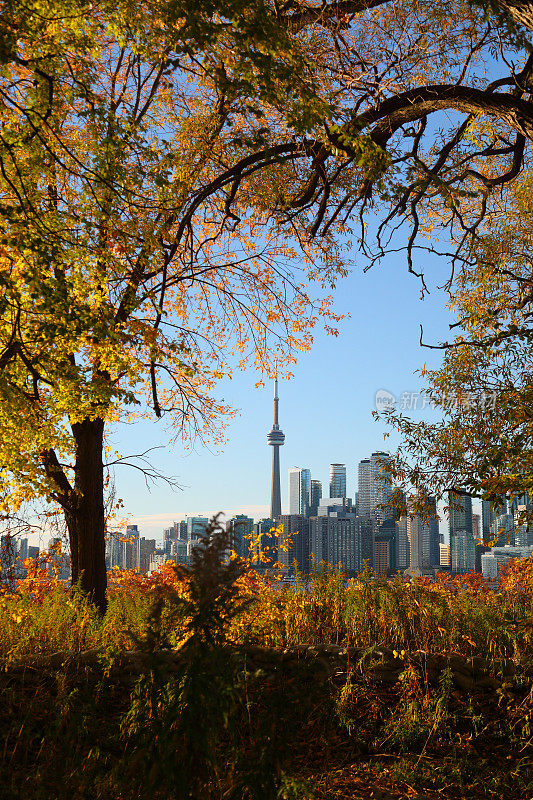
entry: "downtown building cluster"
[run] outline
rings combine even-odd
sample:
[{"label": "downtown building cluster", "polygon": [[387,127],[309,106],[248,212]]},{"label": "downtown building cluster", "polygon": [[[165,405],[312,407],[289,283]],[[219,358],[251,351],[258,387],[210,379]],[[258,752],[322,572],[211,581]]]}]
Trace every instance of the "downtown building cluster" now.
[{"label": "downtown building cluster", "polygon": [[486,501],[482,501],[482,517],[472,513],[472,497],[451,492],[448,499],[449,513],[449,566],[453,574],[467,573],[472,571],[481,572],[484,578],[491,579],[497,578],[500,568],[512,560],[533,555],[533,529],[530,524],[523,521],[524,516],[533,512],[533,502],[528,495],[517,496],[510,501],[504,498],[495,506]]},{"label": "downtown building cluster", "polygon": [[[329,495],[323,498],[321,481],[312,479],[310,469],[296,467],[289,470],[289,515],[281,515],[281,495],[279,483],[279,449],[285,438],[279,427],[279,401],[276,381],[274,425],[266,440],[273,448],[271,519],[259,522],[263,527],[283,523],[283,530],[279,544],[278,559],[287,569],[296,568],[304,573],[320,562],[341,566],[348,574],[361,571],[366,565],[382,575],[404,572],[413,576],[432,573],[437,569],[450,570],[454,575],[478,571],[488,578],[496,578],[500,566],[512,559],[533,555],[533,528],[521,521],[524,514],[533,512],[533,504],[528,496],[516,498],[508,504],[504,499],[496,509],[484,500],[481,516],[472,514],[472,498],[458,493],[449,493],[449,544],[445,544],[439,529],[436,498],[428,495],[424,497],[426,514],[406,513],[399,516],[392,502],[392,484],[386,468],[389,454],[385,452],[376,452],[358,464],[358,486],[353,502],[347,495],[346,466],[340,463],[330,464]],[[492,540],[492,547],[481,544]]]},{"label": "downtown building cluster", "polygon": [[[352,497],[348,496],[347,473],[345,463],[331,463],[326,495],[321,481],[312,478],[310,468],[293,467],[288,470],[288,513],[281,513],[280,448],[286,440],[279,424],[278,384],[276,380],[274,402],[274,422],[266,440],[272,448],[272,474],[270,516],[257,522],[245,515],[237,515],[226,523],[231,549],[263,571],[278,563],[288,575],[297,571],[305,575],[323,563],[339,567],[348,575],[354,575],[368,568],[379,574],[431,575],[437,569],[450,570],[453,575],[479,571],[487,578],[496,578],[501,567],[512,559],[533,555],[533,528],[524,519],[533,513],[533,502],[526,494],[509,502],[504,498],[495,507],[483,500],[481,516],[472,513],[472,498],[466,494],[450,493],[448,498],[449,516],[449,544],[445,544],[439,529],[436,499],[428,495],[423,496],[427,514],[405,513],[405,498],[395,496],[387,466],[391,455],[379,450],[359,462],[357,488]],[[137,525],[128,525],[125,533],[109,535],[106,542],[106,564],[108,569],[131,569],[144,574],[152,572],[169,560],[182,565],[190,565],[194,549],[203,546],[208,517],[190,516],[163,530],[163,545],[141,536]],[[39,556],[39,548],[30,546],[27,539],[18,539],[5,535],[0,537],[0,574],[3,580],[15,581],[25,576],[24,559]],[[54,538],[48,543],[46,569],[61,579],[69,579],[71,560],[60,539]]]},{"label": "downtown building cluster", "polygon": [[[18,537],[8,534],[0,535],[0,578],[2,582],[14,586],[16,582],[28,576],[24,561],[28,559],[37,560],[41,552],[39,547],[30,545],[27,537]],[[69,580],[71,572],[70,554],[64,547],[61,538],[53,537],[48,542],[47,546],[42,552],[47,554],[41,563],[48,575],[57,577],[61,580]]]},{"label": "downtown building cluster", "polygon": [[[151,573],[169,560],[177,564],[186,566],[190,565],[194,550],[203,546],[205,539],[205,531],[209,521],[205,516],[189,516],[183,521],[174,522],[171,526],[163,530],[163,543],[158,546],[156,540],[142,537],[137,525],[128,525],[125,534],[117,535],[109,538],[106,545],[106,568],[132,569],[143,574]],[[231,549],[242,557],[246,557],[249,552],[249,547],[254,531],[254,520],[245,516],[237,516],[225,523],[230,536]]]},{"label": "downtown building cluster", "polygon": [[289,514],[281,514],[276,519],[260,521],[264,527],[282,524],[283,530],[278,545],[278,560],[288,571],[297,570],[306,573],[322,563],[340,566],[349,576],[370,568],[381,574],[389,575],[410,569],[428,571],[440,566],[440,540],[435,506],[435,518],[425,521],[418,517],[398,516],[393,505],[392,483],[386,469],[389,453],[378,451],[358,464],[358,486],[353,498],[347,495],[346,464],[336,463],[330,465],[328,495],[323,495],[321,481],[312,479],[309,468],[289,468]]},{"label": "downtown building cluster", "polygon": [[178,564],[186,565],[190,563],[193,548],[201,545],[203,533],[208,522],[207,517],[199,516],[190,516],[185,521],[174,522],[172,526],[164,530],[162,546],[158,546],[155,539],[148,539],[141,536],[137,525],[128,525],[125,534],[117,535],[108,538],[106,545],[106,562],[107,568],[132,569],[144,574],[152,572],[167,561],[171,560]]},{"label": "downtown building cluster", "polygon": [[[278,388],[276,380],[274,402],[274,424],[266,439],[273,451],[270,519],[262,520],[256,525],[256,535],[281,524],[283,529],[278,541],[277,558],[287,571],[296,570],[306,573],[317,565],[324,563],[340,566],[347,574],[355,574],[368,567],[384,575],[410,569],[422,571],[440,566],[440,542],[435,500],[430,499],[434,506],[435,516],[426,522],[417,517],[398,517],[393,506],[392,482],[386,468],[390,455],[379,450],[360,462],[358,468],[358,487],[352,499],[347,492],[346,464],[333,462],[330,466],[328,496],[323,495],[321,481],[312,478],[309,468],[289,468],[289,514],[281,514],[280,459],[279,449],[284,443],[285,437],[279,426],[279,407]],[[274,545],[269,541],[270,552]]]}]

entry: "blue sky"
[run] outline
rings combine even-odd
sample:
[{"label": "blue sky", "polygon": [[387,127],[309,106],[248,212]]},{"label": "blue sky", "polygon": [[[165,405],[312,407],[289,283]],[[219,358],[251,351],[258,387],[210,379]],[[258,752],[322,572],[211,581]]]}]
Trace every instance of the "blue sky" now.
[{"label": "blue sky", "polygon": [[[424,363],[439,365],[442,353],[419,347],[419,324],[423,324],[425,341],[436,343],[448,337],[448,323],[454,319],[445,309],[446,294],[436,287],[448,277],[446,262],[424,256],[423,267],[431,293],[420,300],[420,280],[408,273],[404,254],[399,253],[364,274],[362,261],[335,290],[335,310],[351,316],[342,322],[338,338],[318,333],[310,353],[302,356],[294,370],[295,378],[280,383],[280,424],[287,439],[281,451],[282,503],[285,510],[288,502],[288,468],[292,466],[309,467],[313,478],[321,479],[326,495],[330,462],[346,462],[349,496],[354,496],[358,462],[377,449],[394,449],[395,437],[383,441],[386,428],[372,418],[376,390],[387,389],[398,397],[404,392],[418,392],[423,385],[415,372]],[[273,384],[256,390],[257,374],[252,369],[218,385],[218,396],[241,410],[227,430],[228,444],[219,452],[197,443],[188,453],[182,445],[167,447],[168,435],[163,424],[149,421],[119,428],[112,439],[122,453],[138,452],[161,444],[165,447],[152,453],[152,462],[158,469],[177,478],[182,489],[174,492],[164,484],[147,489],[140,473],[122,466],[116,470],[117,493],[124,501],[124,511],[138,524],[142,535],[160,540],[163,528],[186,515],[207,515],[221,510],[228,516],[244,512],[255,518],[268,516],[271,462],[271,451],[265,439],[273,419]],[[424,412],[415,409],[412,415],[420,418]]]}]

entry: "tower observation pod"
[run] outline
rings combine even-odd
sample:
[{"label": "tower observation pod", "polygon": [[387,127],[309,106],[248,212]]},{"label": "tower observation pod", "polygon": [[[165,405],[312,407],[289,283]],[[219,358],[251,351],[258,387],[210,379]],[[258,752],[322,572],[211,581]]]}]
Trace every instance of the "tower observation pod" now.
[{"label": "tower observation pod", "polygon": [[279,427],[278,414],[279,399],[278,396],[278,382],[276,378],[275,383],[274,410],[274,423],[271,430],[267,435],[267,442],[273,448],[272,459],[272,477],[271,496],[270,517],[273,521],[281,515],[281,496],[280,473],[279,448],[284,444],[285,436]]}]

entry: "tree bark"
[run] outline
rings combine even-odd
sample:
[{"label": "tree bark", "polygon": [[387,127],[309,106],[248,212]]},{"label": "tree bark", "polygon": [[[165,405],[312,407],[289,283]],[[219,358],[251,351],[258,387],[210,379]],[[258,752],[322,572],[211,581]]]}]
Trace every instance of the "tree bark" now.
[{"label": "tree bark", "polygon": [[72,425],[72,430],[76,445],[74,507],[65,514],[70,540],[72,571],[72,583],[78,581],[81,589],[103,614],[107,607],[106,593],[107,581],[105,558],[105,522],[103,462],[102,458],[104,423],[103,419],[87,420]]}]

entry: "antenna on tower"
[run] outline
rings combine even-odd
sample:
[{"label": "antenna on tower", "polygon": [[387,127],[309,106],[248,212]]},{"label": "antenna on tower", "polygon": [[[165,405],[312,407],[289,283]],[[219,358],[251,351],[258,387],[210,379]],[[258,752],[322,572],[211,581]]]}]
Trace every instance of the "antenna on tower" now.
[{"label": "antenna on tower", "polygon": [[270,516],[273,520],[277,518],[281,515],[281,497],[280,476],[279,453],[279,447],[284,444],[285,437],[279,426],[279,419],[278,415],[279,409],[278,384],[278,379],[276,373],[275,382],[274,409],[274,422],[271,430],[267,436],[268,444],[273,448],[272,471],[271,504]]}]

